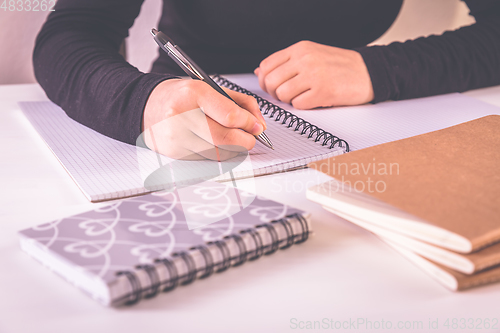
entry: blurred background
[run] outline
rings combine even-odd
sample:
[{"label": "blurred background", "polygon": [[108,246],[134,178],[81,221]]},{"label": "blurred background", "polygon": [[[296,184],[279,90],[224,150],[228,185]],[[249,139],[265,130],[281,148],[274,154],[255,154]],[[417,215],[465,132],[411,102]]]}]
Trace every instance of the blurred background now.
[{"label": "blurred background", "polygon": [[[0,84],[15,84],[36,82],[33,72],[31,57],[36,35],[44,22],[49,12],[45,11],[33,12],[4,10],[3,7],[0,11]],[[405,0],[401,11],[396,21],[386,33],[372,44],[385,44],[395,41],[402,41],[432,34],[439,34],[446,30],[451,30],[474,23],[474,19],[468,15],[468,7],[460,0]],[[157,56],[157,46],[151,37],[149,32],[152,27],[156,26],[161,12],[162,0],[145,0],[140,13],[134,24],[126,41],[127,60],[142,71],[149,71],[152,62]]]}]

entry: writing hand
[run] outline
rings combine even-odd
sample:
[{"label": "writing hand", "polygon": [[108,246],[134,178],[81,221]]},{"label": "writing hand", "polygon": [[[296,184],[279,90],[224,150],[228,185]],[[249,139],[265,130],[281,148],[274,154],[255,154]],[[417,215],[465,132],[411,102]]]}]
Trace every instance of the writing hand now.
[{"label": "writing hand", "polygon": [[[162,82],[155,87],[148,99],[144,112],[143,119],[144,141],[149,148],[169,157],[177,159],[201,159],[224,160],[235,156],[244,149],[248,151],[254,147],[256,141],[253,135],[258,135],[266,128],[265,121],[254,98],[247,95],[228,90],[225,90],[237,104],[220,94],[203,81],[193,80],[170,79]],[[214,145],[219,147],[216,152]]]}]

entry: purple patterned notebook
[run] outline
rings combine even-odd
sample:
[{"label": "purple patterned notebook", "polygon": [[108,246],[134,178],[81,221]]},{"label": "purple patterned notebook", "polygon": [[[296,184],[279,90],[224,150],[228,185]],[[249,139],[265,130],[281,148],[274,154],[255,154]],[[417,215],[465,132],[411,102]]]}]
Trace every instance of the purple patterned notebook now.
[{"label": "purple patterned notebook", "polygon": [[166,291],[231,267],[304,241],[311,231],[308,215],[302,211],[249,193],[237,190],[224,184],[208,182],[171,192],[158,192],[115,202],[95,210],[47,223],[19,232],[21,246],[23,250],[104,305],[133,304],[143,298],[153,297],[162,291]]}]

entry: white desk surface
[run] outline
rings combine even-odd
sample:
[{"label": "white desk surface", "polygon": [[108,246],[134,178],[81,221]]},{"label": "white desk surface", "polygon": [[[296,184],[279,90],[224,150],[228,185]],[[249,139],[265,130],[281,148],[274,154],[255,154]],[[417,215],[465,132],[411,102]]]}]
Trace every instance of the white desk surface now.
[{"label": "white desk surface", "polygon": [[[257,178],[257,193],[312,212],[315,235],[305,243],[186,286],[130,307],[104,308],[21,251],[18,242],[17,231],[70,214],[82,212],[92,207],[25,118],[15,102],[22,100],[47,100],[45,94],[37,84],[0,86],[0,332],[31,332],[42,333],[73,332],[279,332],[300,331],[298,324],[305,328],[308,321],[320,321],[325,332],[324,318],[345,326],[335,331],[370,332],[400,331],[397,327],[407,325],[402,331],[415,332],[440,331],[473,332],[477,329],[460,330],[460,320],[454,328],[453,318],[473,319],[475,324],[486,319],[500,321],[500,283],[459,293],[450,292],[369,233],[323,210],[320,206],[305,199],[305,188],[328,179],[324,175],[308,170]],[[500,86],[465,93],[470,96],[500,106]],[[429,329],[429,321],[438,321],[439,329]],[[499,322],[496,329],[481,329],[482,332],[499,332]],[[372,321],[372,330],[368,324],[356,325],[359,321]],[[421,320],[423,328],[408,328]],[[449,318],[449,330],[444,326]]]}]

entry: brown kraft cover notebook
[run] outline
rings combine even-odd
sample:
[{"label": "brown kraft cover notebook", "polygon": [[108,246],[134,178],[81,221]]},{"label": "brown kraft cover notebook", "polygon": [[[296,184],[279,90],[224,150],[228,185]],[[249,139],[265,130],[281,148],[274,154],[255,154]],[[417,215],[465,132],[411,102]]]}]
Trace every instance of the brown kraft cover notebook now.
[{"label": "brown kraft cover notebook", "polygon": [[431,244],[407,237],[404,235],[387,230],[366,222],[354,217],[344,214],[328,207],[323,207],[328,211],[333,213],[360,227],[365,229],[382,239],[386,239],[391,242],[406,248],[411,251],[429,260],[454,270],[468,275],[479,272],[494,266],[500,265],[500,242],[472,253],[466,254],[457,253]]},{"label": "brown kraft cover notebook", "polygon": [[494,283],[500,281],[500,266],[496,266],[471,275],[464,274],[453,270],[430,260],[424,258],[388,240],[381,238],[381,239],[400,253],[405,257],[438,281],[451,290],[456,291],[460,291],[483,285]]},{"label": "brown kraft cover notebook", "polygon": [[352,152],[309,164],[308,166],[325,173],[343,182],[349,182],[350,186],[407,212],[426,221],[430,224],[450,231],[464,237],[470,241],[470,248],[467,252],[473,252],[500,240],[500,115],[491,115],[441,130]]}]

